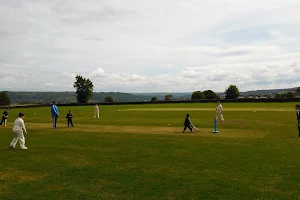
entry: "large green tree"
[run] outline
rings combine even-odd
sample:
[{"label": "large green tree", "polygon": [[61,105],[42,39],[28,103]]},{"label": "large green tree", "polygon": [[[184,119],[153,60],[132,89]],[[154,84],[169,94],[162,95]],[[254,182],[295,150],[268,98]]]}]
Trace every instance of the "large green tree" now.
[{"label": "large green tree", "polygon": [[89,99],[93,96],[93,86],[94,88],[92,81],[83,77],[79,75],[77,75],[76,78],[76,82],[74,82],[74,88],[76,88],[76,92],[77,96],[76,96],[78,104],[79,103],[87,103]]},{"label": "large green tree", "polygon": [[226,96],[225,98],[228,99],[235,99],[239,97],[240,95],[239,89],[238,89],[236,85],[230,85],[226,90],[225,92]]},{"label": "large green tree", "polygon": [[295,97],[295,93],[289,91],[289,92],[286,93],[286,97],[289,98],[294,98]]},{"label": "large green tree", "polygon": [[170,94],[169,94],[165,96],[165,101],[171,101],[173,98],[174,97]]},{"label": "large green tree", "polygon": [[217,94],[211,90],[206,90],[203,92],[205,99],[216,99],[217,98]]},{"label": "large green tree", "polygon": [[154,96],[151,98],[151,102],[157,101],[159,99],[155,96]]},{"label": "large green tree", "polygon": [[298,95],[300,94],[300,87],[297,87],[295,92],[297,96]]},{"label": "large green tree", "polygon": [[203,92],[199,91],[194,91],[192,94],[191,99],[194,100],[204,99],[205,97]]},{"label": "large green tree", "polygon": [[295,93],[289,91],[289,92],[276,93],[275,96],[275,98],[282,99],[290,98],[294,98],[295,97]]},{"label": "large green tree", "polygon": [[114,102],[113,98],[110,96],[105,97],[105,100],[103,100],[107,103],[111,103]]},{"label": "large green tree", "polygon": [[276,93],[275,96],[276,99],[278,99],[282,98],[282,95],[278,93]]},{"label": "large green tree", "polygon": [[0,94],[0,105],[10,105],[11,100],[10,99],[7,92],[6,91],[2,91]]}]

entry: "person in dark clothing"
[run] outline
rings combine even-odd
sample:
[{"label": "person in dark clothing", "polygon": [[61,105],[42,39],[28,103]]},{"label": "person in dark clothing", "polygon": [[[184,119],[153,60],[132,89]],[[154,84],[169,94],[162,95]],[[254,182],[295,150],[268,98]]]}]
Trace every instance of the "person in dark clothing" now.
[{"label": "person in dark clothing", "polygon": [[186,128],[189,128],[190,131],[193,132],[192,128],[192,124],[190,118],[189,119],[189,114],[187,114],[184,122],[184,128],[182,132],[185,132]]},{"label": "person in dark clothing", "polygon": [[1,126],[3,122],[5,127],[7,126],[7,124],[8,112],[9,108],[5,108],[7,109],[3,112],[2,117],[2,119],[0,123],[0,127]]},{"label": "person in dark clothing", "polygon": [[296,106],[295,104],[296,113],[296,117],[298,129],[298,135],[300,138],[300,106],[298,103]]},{"label": "person in dark clothing", "polygon": [[70,123],[73,128],[72,116],[73,118],[72,111],[73,110],[69,110],[69,114],[68,112],[66,116],[67,119],[68,127],[70,126]]}]

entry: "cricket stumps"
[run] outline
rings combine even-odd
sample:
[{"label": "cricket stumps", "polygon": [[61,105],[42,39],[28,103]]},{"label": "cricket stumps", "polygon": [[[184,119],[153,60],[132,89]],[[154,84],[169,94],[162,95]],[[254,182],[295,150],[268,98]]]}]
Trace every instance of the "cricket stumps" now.
[{"label": "cricket stumps", "polygon": [[217,119],[215,117],[214,122],[214,129],[213,133],[218,133],[217,126]]}]

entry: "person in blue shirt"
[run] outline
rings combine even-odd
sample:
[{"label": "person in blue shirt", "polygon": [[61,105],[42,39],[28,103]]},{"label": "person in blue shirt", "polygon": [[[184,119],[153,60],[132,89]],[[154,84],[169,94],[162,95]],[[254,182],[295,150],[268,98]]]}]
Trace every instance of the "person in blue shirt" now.
[{"label": "person in blue shirt", "polygon": [[3,122],[5,127],[7,126],[7,124],[8,112],[9,108],[5,108],[7,109],[3,112],[2,117],[2,119],[0,123],[0,125],[1,127]]},{"label": "person in blue shirt", "polygon": [[58,102],[54,101],[53,102],[51,105],[52,123],[53,121],[53,129],[56,129],[57,127],[57,121],[59,113],[57,105],[57,103]]}]

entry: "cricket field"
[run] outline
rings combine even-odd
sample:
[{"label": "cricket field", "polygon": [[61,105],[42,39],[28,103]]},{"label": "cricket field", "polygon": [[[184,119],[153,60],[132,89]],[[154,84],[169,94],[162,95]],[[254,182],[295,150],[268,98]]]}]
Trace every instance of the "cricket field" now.
[{"label": "cricket field", "polygon": [[[223,102],[225,122],[217,124],[218,134],[213,133],[213,123],[215,115],[215,103],[190,103],[127,105],[100,105],[100,119],[93,118],[93,106],[77,106],[71,107],[58,105],[59,110],[58,129],[52,129],[50,107],[26,108],[13,108],[9,110],[8,127],[0,127],[0,199],[6,200],[15,199],[19,200],[48,199],[54,200],[73,199],[122,199],[135,200],[150,199],[164,199],[300,199],[300,138],[298,134],[294,103],[227,103]],[[19,112],[25,112],[25,124],[28,132],[25,136],[28,150],[21,150],[18,143],[15,150],[7,148],[13,137],[12,126]],[[182,133],[184,118],[188,112],[192,122],[200,131]],[[74,127],[67,127],[66,113],[72,108]]]}]

